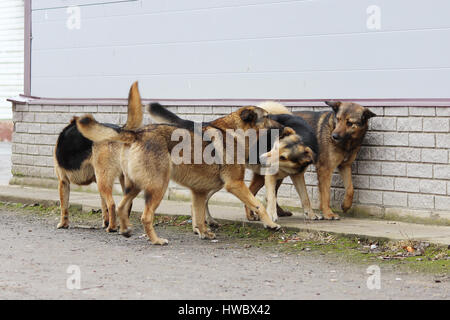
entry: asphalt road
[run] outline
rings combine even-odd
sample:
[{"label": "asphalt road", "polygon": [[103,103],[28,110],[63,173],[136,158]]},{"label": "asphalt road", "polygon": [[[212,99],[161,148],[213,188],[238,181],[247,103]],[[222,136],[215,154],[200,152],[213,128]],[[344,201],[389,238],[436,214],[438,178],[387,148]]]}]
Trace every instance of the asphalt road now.
[{"label": "asphalt road", "polygon": [[[273,248],[266,249],[242,246],[242,242],[226,240],[218,233],[218,242],[200,240],[190,232],[156,226],[160,236],[170,239],[168,247],[153,246],[142,236],[142,231],[138,225],[132,238],[127,239],[117,234],[108,234],[102,230],[78,227],[67,230],[55,230],[56,222],[54,215],[50,218],[28,213],[21,210],[3,209],[0,213],[0,299],[247,299],[445,299],[449,298],[449,282],[435,283],[434,276],[381,269],[381,289],[368,290],[366,282],[369,276],[366,272],[368,265],[353,265],[317,253],[287,254],[278,252]],[[79,282],[66,282],[75,275],[67,273],[69,266],[76,266],[68,271],[79,270],[80,289],[72,289]]]},{"label": "asphalt road", "polygon": [[12,176],[11,173],[11,143],[9,142],[0,142],[0,185],[7,185]]}]

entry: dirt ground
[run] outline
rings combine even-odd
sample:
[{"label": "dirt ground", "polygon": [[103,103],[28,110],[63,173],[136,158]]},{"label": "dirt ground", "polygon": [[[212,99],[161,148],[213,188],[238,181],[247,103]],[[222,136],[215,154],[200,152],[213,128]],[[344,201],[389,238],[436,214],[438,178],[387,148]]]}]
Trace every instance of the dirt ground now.
[{"label": "dirt ground", "polygon": [[[93,228],[91,224],[73,223],[73,228],[66,230],[56,230],[57,217],[22,209],[16,209],[3,206],[0,210],[0,299],[449,299],[449,281],[436,281],[436,276],[412,272],[400,271],[390,267],[381,267],[381,289],[369,290],[367,286],[367,268],[370,264],[355,264],[346,262],[342,259],[312,252],[298,254],[282,253],[276,247],[256,248],[226,237],[219,230],[217,241],[201,240],[186,229],[157,226],[157,233],[171,241],[167,247],[152,246],[142,234],[142,228],[136,224],[133,236],[127,239],[117,234],[108,234],[99,228]],[[72,275],[67,272],[69,267],[74,265],[79,268],[81,284],[80,289],[68,289],[67,282]],[[99,225],[101,221],[95,221],[94,225]]]}]

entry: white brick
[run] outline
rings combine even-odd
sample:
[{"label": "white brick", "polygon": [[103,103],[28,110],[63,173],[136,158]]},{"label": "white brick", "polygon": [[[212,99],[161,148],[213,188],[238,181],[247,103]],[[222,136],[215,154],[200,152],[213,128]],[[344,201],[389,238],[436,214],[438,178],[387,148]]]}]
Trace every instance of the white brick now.
[{"label": "white brick", "polygon": [[436,147],[441,148],[450,148],[450,134],[436,134]]},{"label": "white brick", "polygon": [[84,106],[83,108],[83,112],[88,113],[94,113],[98,112],[98,110],[97,106]]},{"label": "white brick", "polygon": [[380,175],[381,173],[381,163],[377,162],[371,162],[363,161],[359,161],[358,164],[358,174],[365,174]]},{"label": "white brick", "polygon": [[28,105],[25,105],[15,104],[13,107],[16,112],[28,112],[29,108]]},{"label": "white brick", "polygon": [[42,112],[55,112],[55,106],[51,105],[43,105],[41,109],[42,109]]},{"label": "white brick", "polygon": [[449,210],[450,208],[450,197],[448,196],[436,196],[435,199],[435,209],[440,210]]},{"label": "white brick", "polygon": [[389,160],[393,161],[396,160],[396,148],[388,147],[372,147],[374,148],[370,148],[370,153],[371,151],[370,158],[373,160]]},{"label": "white brick", "polygon": [[178,106],[178,113],[181,114],[191,114],[195,112],[195,108],[192,106]]},{"label": "white brick", "polygon": [[22,121],[25,122],[34,122],[34,117],[35,113],[31,112],[26,112],[24,113],[23,113],[22,117]]},{"label": "white brick", "polygon": [[29,112],[40,112],[42,108],[42,106],[40,105],[29,105]]},{"label": "white brick", "polygon": [[39,154],[39,150],[37,145],[28,145],[27,148],[27,152],[28,154],[37,155]]},{"label": "white brick", "polygon": [[409,144],[410,146],[421,147],[435,147],[435,136],[434,134],[420,133],[412,133],[410,134],[409,135]]},{"label": "white brick", "polygon": [[397,163],[385,162],[383,163],[382,164],[382,175],[387,176],[405,176],[406,174],[406,164],[404,163]]},{"label": "white brick", "polygon": [[434,165],[434,178],[437,179],[445,179],[450,180],[450,164],[446,164],[448,165]]},{"label": "white brick", "polygon": [[394,117],[376,117],[372,119],[371,119],[369,123],[369,126],[370,130],[381,131],[396,131],[397,125],[396,126],[397,119]]},{"label": "white brick", "polygon": [[369,176],[362,176],[356,175],[352,177],[353,181],[354,188],[361,189],[369,189],[370,187]]},{"label": "white brick", "polygon": [[28,128],[27,124],[20,122],[16,123],[15,124],[15,130],[14,128],[15,132],[21,133],[19,132],[28,132]]},{"label": "white brick", "polygon": [[210,106],[195,106],[194,111],[197,114],[212,114],[212,107]]},{"label": "white brick", "polygon": [[407,176],[410,177],[414,177],[431,178],[433,175],[433,166],[428,164],[407,164]]},{"label": "white brick", "polygon": [[396,148],[396,160],[398,161],[413,162],[420,162],[421,160],[421,149],[411,148]]},{"label": "white brick", "polygon": [[79,113],[83,112],[83,108],[85,107],[82,106],[70,106],[69,108],[69,112],[72,113]]},{"label": "white brick", "polygon": [[434,209],[434,196],[432,195],[411,194],[408,194],[408,207],[413,208],[415,208]]},{"label": "white brick", "polygon": [[423,121],[423,131],[428,132],[448,132],[449,130],[449,119],[445,118],[424,118]]},{"label": "white brick", "polygon": [[107,113],[111,113],[113,112],[113,108],[112,106],[100,105],[98,107],[98,112]]},{"label": "white brick", "polygon": [[389,192],[383,192],[383,205],[390,206],[402,207],[406,207],[408,202],[407,199],[407,193]]},{"label": "white brick", "polygon": [[408,116],[409,114],[408,107],[385,107],[384,110],[384,115],[387,116]]},{"label": "white brick", "polygon": [[409,107],[409,114],[413,116],[435,116],[435,107]]},{"label": "white brick", "polygon": [[447,150],[431,149],[422,149],[422,162],[435,163],[448,163],[448,152]]},{"label": "white brick", "polygon": [[382,205],[383,201],[382,197],[382,193],[381,191],[363,190],[359,190],[359,202],[363,204],[375,204]]},{"label": "white brick", "polygon": [[40,133],[40,124],[33,123],[29,123],[28,126],[28,133]]},{"label": "white brick", "polygon": [[408,146],[408,134],[406,133],[384,133],[384,145],[387,146]]},{"label": "white brick", "polygon": [[450,117],[450,107],[436,107],[436,115],[439,116],[446,117]]},{"label": "white brick", "polygon": [[370,189],[379,190],[394,190],[394,178],[390,177],[386,177],[370,176]]},{"label": "white brick", "polygon": [[446,183],[445,181],[435,180],[427,180],[425,179],[420,181],[420,192],[423,193],[436,194],[440,194],[445,195],[446,193]]},{"label": "white brick", "polygon": [[215,114],[227,114],[231,113],[231,107],[227,106],[213,106],[212,108],[212,112]]},{"label": "white brick", "polygon": [[60,105],[58,106],[54,106],[55,113],[56,112],[69,112],[70,108],[69,106]]},{"label": "white brick", "polygon": [[363,146],[358,153],[357,158],[359,160],[370,160],[371,158],[370,152],[370,148],[365,146]]},{"label": "white brick", "polygon": [[383,133],[367,132],[364,139],[364,145],[383,145]]},{"label": "white brick", "polygon": [[397,130],[400,131],[422,131],[422,118],[410,117],[406,118],[399,118],[397,122]]}]

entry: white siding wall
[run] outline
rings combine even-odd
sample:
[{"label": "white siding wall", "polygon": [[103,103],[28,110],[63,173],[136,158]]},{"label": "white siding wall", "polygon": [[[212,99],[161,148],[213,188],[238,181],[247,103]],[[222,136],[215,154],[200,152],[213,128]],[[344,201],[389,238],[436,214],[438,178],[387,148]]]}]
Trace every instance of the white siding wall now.
[{"label": "white siding wall", "polygon": [[[314,99],[340,98],[357,99],[386,98],[450,98],[450,0],[444,0],[248,0],[139,0],[119,1],[79,0],[33,0],[32,95],[47,97],[124,97],[132,80],[140,79],[144,97],[191,99],[203,98]],[[68,5],[80,5],[80,28],[68,28],[67,23],[71,15],[67,10]],[[369,28],[367,23],[372,13],[367,9],[376,4],[380,10],[380,29]]]},{"label": "white siding wall", "polygon": [[0,3],[0,119],[11,119],[12,116],[11,103],[6,101],[6,99],[17,95],[23,93],[24,56],[24,0],[1,0]]}]

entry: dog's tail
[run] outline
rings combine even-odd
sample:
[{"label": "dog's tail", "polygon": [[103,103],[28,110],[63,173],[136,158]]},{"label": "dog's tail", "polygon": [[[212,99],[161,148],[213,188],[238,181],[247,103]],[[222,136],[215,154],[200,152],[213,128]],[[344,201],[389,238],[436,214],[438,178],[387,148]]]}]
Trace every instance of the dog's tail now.
[{"label": "dog's tail", "polygon": [[141,125],[143,120],[143,113],[141,99],[138,87],[138,83],[137,81],[132,84],[129,92],[128,101],[128,112],[127,121],[123,128],[126,130],[134,130],[138,129]]},{"label": "dog's tail", "polygon": [[269,113],[270,114],[275,114],[273,115],[280,114],[292,114],[284,105],[278,102],[272,101],[266,101],[256,105],[259,107],[263,109]]},{"label": "dog's tail", "polygon": [[170,124],[185,128],[189,127],[193,127],[194,122],[189,120],[185,120],[179,117],[178,116],[162,106],[161,104],[157,103],[152,103],[149,107],[149,112],[152,119],[157,123]]},{"label": "dog's tail", "polygon": [[135,131],[126,130],[126,129],[97,122],[92,115],[88,114],[81,117],[76,120],[77,127],[81,134],[88,139],[94,142],[114,141],[126,143],[131,143],[136,140],[137,134]]}]

